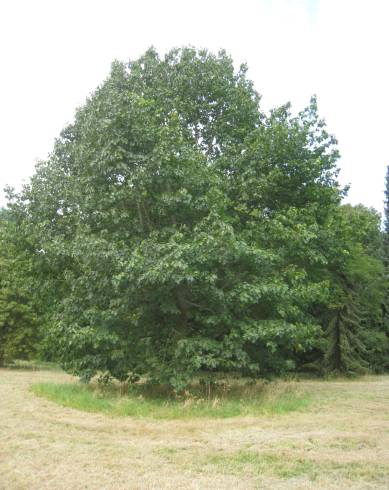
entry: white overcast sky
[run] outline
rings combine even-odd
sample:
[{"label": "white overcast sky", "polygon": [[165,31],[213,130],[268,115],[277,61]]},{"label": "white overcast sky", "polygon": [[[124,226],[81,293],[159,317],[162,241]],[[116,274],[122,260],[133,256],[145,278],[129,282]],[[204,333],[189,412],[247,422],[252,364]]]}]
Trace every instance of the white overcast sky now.
[{"label": "white overcast sky", "polygon": [[[296,112],[307,105],[312,94],[317,94],[320,114],[326,119],[329,130],[339,139],[341,182],[352,184],[347,201],[373,207],[382,212],[384,177],[389,158],[389,0],[142,0],[0,0],[0,189],[7,184],[18,187],[32,175],[37,158],[42,160],[52,148],[54,140],[66,123],[72,121],[75,108],[81,105],[87,96],[107,75],[113,59],[126,60],[137,57],[153,44],[161,54],[172,47],[190,44],[216,51],[223,47],[232,55],[236,63],[248,62],[250,76],[262,97],[262,107],[266,109],[291,101]],[[1,192],[0,204],[5,202]]]}]

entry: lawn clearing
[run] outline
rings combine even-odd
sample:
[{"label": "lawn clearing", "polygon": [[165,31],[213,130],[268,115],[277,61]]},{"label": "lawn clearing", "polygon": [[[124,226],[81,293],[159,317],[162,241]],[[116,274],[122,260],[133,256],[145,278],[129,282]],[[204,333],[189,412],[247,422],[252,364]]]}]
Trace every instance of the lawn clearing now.
[{"label": "lawn clearing", "polygon": [[[308,405],[292,411],[244,413],[230,417],[208,415],[202,415],[174,418],[177,407],[170,406],[158,414],[158,403],[146,398],[147,411],[144,407],[139,416],[114,416],[110,408],[106,414],[100,411],[93,413],[61,406],[33,393],[30,386],[61,387],[78,385],[72,378],[60,372],[43,371],[0,370],[0,489],[12,489],[176,489],[387,489],[389,485],[389,377],[368,377],[355,380],[305,381],[298,382],[298,393],[308,397]],[[280,386],[276,399],[280,400],[282,390]]]}]

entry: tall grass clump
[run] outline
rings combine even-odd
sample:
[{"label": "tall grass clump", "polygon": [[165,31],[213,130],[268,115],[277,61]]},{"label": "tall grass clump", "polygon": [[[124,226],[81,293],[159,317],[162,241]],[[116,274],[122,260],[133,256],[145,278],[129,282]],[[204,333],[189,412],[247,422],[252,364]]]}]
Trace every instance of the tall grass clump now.
[{"label": "tall grass clump", "polygon": [[178,393],[167,386],[139,382],[131,385],[112,383],[104,383],[92,382],[88,384],[74,383],[39,383],[32,386],[33,393],[63,406],[90,412],[99,412],[112,416],[121,416],[144,417],[160,419],[211,418],[226,418],[230,417],[263,415],[272,416],[305,409],[309,405],[310,399],[309,395],[302,390],[297,382],[292,381],[256,382],[241,380],[207,380],[201,379],[191,385],[185,390]]}]

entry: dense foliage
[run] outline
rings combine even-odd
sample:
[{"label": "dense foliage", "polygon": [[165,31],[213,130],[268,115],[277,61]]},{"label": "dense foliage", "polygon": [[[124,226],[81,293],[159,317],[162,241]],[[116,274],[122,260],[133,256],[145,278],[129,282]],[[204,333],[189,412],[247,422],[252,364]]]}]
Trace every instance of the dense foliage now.
[{"label": "dense foliage", "polygon": [[26,278],[29,272],[28,267],[29,261],[24,254],[14,248],[10,239],[15,233],[15,226],[9,219],[6,210],[0,210],[0,366],[14,358],[23,359],[28,359],[36,354],[40,336],[36,316]]},{"label": "dense foliage", "polygon": [[76,113],[75,122],[63,130],[49,158],[38,165],[36,173],[20,195],[10,194],[9,212],[16,227],[8,238],[20,255],[28,258],[29,268],[23,272],[33,283],[34,306],[45,326],[45,350],[67,369],[86,380],[101,372],[121,380],[143,376],[181,388],[199,371],[231,371],[258,376],[298,369],[335,370],[346,372],[384,369],[389,345],[383,305],[387,286],[384,262],[384,241],[377,213],[364,207],[340,206],[344,192],[337,183],[337,143],[318,116],[316,100],[294,117],[288,104],[266,114],[259,109],[260,98],[246,76],[245,65],[235,72],[232,60],[223,52],[216,55],[188,48],[170,51],[162,60],[153,49],[127,65],[115,61],[109,77]]}]

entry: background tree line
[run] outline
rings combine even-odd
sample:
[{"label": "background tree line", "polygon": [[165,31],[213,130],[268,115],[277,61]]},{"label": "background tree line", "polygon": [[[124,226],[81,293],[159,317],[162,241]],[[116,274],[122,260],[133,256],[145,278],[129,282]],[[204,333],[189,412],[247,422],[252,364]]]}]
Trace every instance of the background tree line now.
[{"label": "background tree line", "polygon": [[1,212],[0,287],[0,363],[16,357],[39,356],[60,362],[64,368],[86,380],[101,372],[123,381],[143,376],[182,389],[198,371],[234,372],[252,376],[266,376],[294,371],[359,373],[368,371],[381,372],[389,367],[389,306],[388,302],[389,218],[386,202],[385,231],[381,231],[379,213],[363,206],[341,205],[347,190],[339,187],[336,141],[318,115],[316,99],[295,117],[288,103],[265,114],[260,107],[260,97],[246,75],[245,65],[236,70],[229,55],[186,48],[172,50],[163,59],[152,49],[130,64],[114,62],[109,76],[76,113],[74,122],[62,131],[49,158],[38,165],[34,176],[19,194],[9,189],[9,207]]}]

